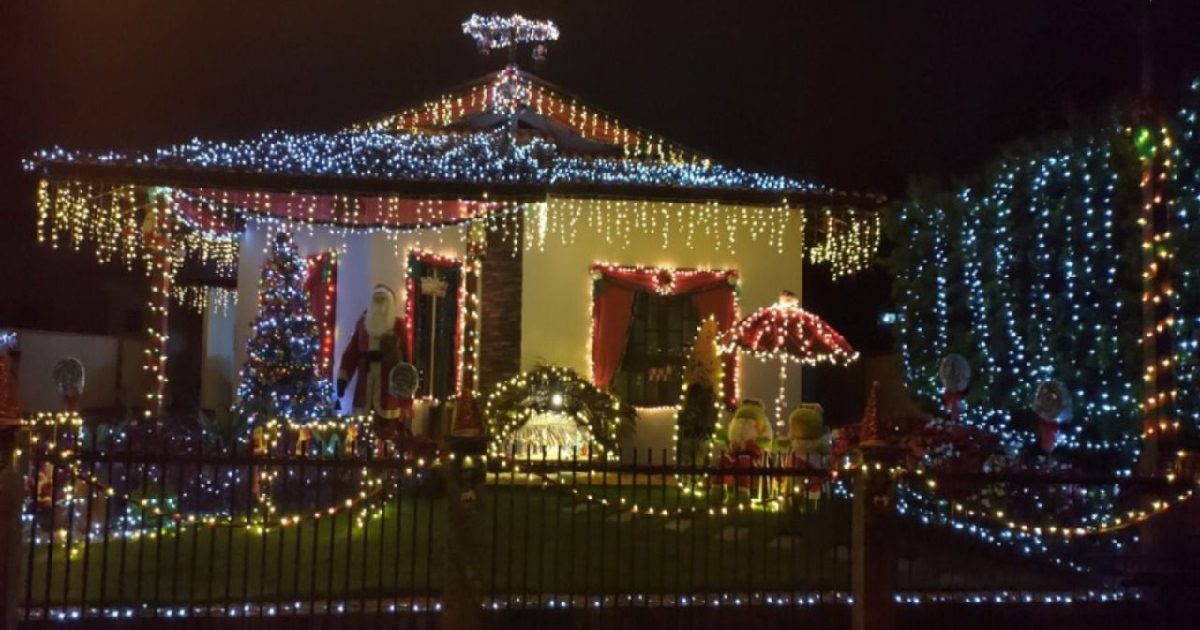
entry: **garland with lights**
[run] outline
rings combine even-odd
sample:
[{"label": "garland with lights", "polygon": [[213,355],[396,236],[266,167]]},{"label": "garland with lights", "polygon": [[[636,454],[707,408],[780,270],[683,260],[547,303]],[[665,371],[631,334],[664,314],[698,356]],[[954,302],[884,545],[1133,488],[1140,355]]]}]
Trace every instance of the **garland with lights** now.
[{"label": "garland with lights", "polygon": [[[510,455],[512,436],[535,416],[548,415],[560,416],[571,421],[585,438],[584,444],[594,445],[601,453],[614,453],[622,437],[633,434],[636,417],[636,411],[614,395],[598,388],[574,371],[568,368],[543,364],[496,385],[486,399],[483,412],[490,450],[493,455]],[[536,445],[536,453],[541,455],[541,445]]]}]

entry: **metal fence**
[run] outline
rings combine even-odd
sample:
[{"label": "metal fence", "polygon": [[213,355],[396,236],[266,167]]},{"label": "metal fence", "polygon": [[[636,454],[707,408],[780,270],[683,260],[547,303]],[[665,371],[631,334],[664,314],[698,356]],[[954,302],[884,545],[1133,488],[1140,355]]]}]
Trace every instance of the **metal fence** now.
[{"label": "metal fence", "polygon": [[[90,443],[77,443],[72,432],[44,434],[28,455],[28,482],[23,534],[21,619],[43,620],[367,614],[422,615],[441,611],[447,586],[447,547],[457,532],[449,525],[446,460],[402,453],[363,439],[320,449],[241,446],[213,451],[200,443],[184,448],[145,449],[106,445],[92,433]],[[832,471],[798,465],[784,456],[764,455],[750,463],[721,461],[719,455],[681,464],[668,451],[627,453],[611,459],[596,454],[529,452],[487,460],[478,498],[483,553],[472,562],[485,609],[507,614],[527,611],[710,610],[744,606],[837,611],[832,626],[844,625],[851,598],[852,508],[847,485]],[[1002,596],[1005,603],[1134,597],[1106,576],[1088,575],[985,545],[959,542],[913,523],[895,529],[897,603],[938,602],[960,605]]]},{"label": "metal fence", "polygon": [[[226,616],[438,611],[441,606],[448,536],[445,483],[441,462],[368,446],[339,447],[321,455],[267,456],[247,445],[228,451],[178,454],[76,443],[66,434],[33,448],[25,518],[23,619]],[[634,606],[844,602],[849,582],[849,505],[834,493],[827,474],[790,469],[771,457],[750,468],[723,468],[709,461],[677,466],[668,452],[627,454],[627,463],[601,457],[530,452],[517,457],[491,460],[481,498],[488,557],[478,559],[486,605],[492,609],[591,608]]]}]

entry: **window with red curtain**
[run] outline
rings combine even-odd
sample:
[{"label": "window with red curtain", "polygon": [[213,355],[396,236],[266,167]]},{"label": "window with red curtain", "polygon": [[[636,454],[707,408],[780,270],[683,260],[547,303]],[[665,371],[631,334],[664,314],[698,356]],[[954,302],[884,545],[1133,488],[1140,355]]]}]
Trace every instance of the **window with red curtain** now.
[{"label": "window with red curtain", "polygon": [[304,289],[309,299],[310,309],[316,321],[321,338],[320,361],[321,373],[328,378],[333,378],[333,361],[336,320],[336,300],[337,266],[336,255],[332,252],[321,252],[307,257],[307,274],[304,284]]},{"label": "window with red curtain", "polygon": [[[693,342],[699,322],[711,315],[715,317],[722,331],[732,326],[737,316],[737,272],[730,270],[691,270],[593,265],[592,373],[595,385],[614,391],[630,404],[642,406],[674,405],[678,402],[682,378],[682,369]],[[723,391],[728,404],[736,402],[736,357],[725,358]]]},{"label": "window with red curtain", "polygon": [[458,393],[460,385],[459,363],[462,344],[460,320],[465,298],[465,287],[462,276],[462,261],[413,249],[409,255],[406,275],[409,346],[412,360],[420,375],[418,396],[444,399]]}]

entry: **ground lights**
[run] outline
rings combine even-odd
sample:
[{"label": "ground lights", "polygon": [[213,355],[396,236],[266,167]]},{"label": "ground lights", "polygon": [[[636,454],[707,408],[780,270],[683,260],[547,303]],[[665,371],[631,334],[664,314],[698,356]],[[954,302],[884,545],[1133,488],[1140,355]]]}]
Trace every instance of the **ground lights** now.
[{"label": "ground lights", "polygon": [[[444,607],[438,598],[429,596],[411,596],[348,601],[335,599],[303,600],[275,603],[257,602],[187,605],[159,605],[138,607],[54,606],[27,610],[30,620],[70,621],[85,618],[124,619],[140,618],[147,615],[166,618],[223,617],[268,617],[306,614],[356,614],[366,612],[401,614],[416,612],[440,613]],[[480,605],[485,611],[555,609],[594,609],[653,606],[672,608],[712,609],[757,606],[785,607],[848,606],[853,605],[853,597],[845,591],[754,591],[750,592],[699,592],[682,594],[589,596],[548,593],[484,598]],[[1129,588],[1037,591],[1023,590],[984,590],[919,592],[899,592],[894,597],[895,603],[907,607],[938,604],[958,604],[984,607],[1014,605],[1066,606],[1099,603],[1135,602],[1144,599],[1141,591]]]}]

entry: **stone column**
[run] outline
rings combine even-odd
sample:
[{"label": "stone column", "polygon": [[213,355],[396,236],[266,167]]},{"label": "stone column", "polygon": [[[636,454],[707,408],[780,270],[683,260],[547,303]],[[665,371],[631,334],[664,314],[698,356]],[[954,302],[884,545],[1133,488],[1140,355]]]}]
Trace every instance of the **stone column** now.
[{"label": "stone column", "polygon": [[891,469],[897,458],[897,449],[879,442],[865,442],[860,448],[862,467],[856,472],[852,513],[851,563],[852,630],[894,630],[896,626],[895,599],[897,562],[896,539],[895,483]]},{"label": "stone column", "polygon": [[5,421],[0,427],[0,599],[0,617],[3,630],[16,630],[18,620],[17,609],[22,588],[21,558],[23,545],[21,515],[24,493],[23,475],[25,455],[29,450],[29,434],[16,423]]},{"label": "stone column", "polygon": [[447,490],[448,530],[446,560],[446,576],[443,600],[443,629],[448,630],[482,630],[485,625],[485,613],[483,607],[483,559],[488,557],[484,526],[485,515],[484,496],[486,482],[485,439],[477,438],[450,437],[451,458],[447,466]]}]

